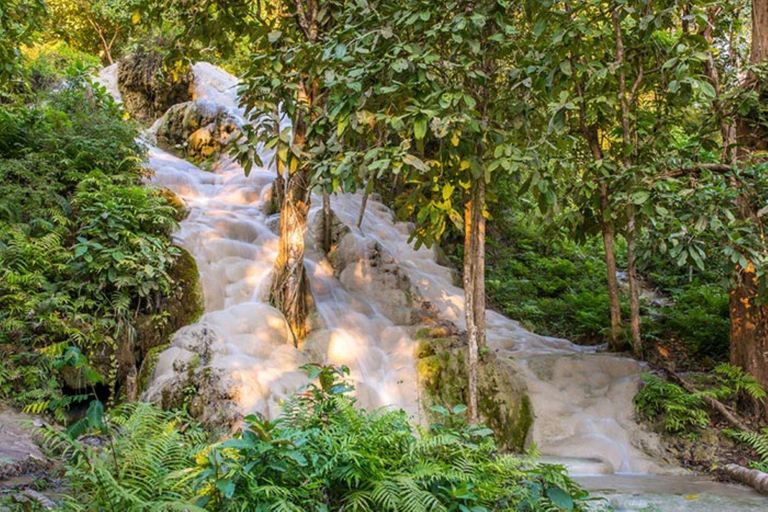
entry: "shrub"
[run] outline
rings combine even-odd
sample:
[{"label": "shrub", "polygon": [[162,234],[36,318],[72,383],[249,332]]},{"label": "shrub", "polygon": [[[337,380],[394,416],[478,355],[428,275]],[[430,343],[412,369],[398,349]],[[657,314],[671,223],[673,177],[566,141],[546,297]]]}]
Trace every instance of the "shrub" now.
[{"label": "shrub", "polygon": [[[123,120],[121,110],[103,88],[92,83],[86,65],[70,66],[64,84],[57,92],[43,92],[32,102],[0,106],[0,346],[10,357],[0,376],[0,399],[9,399],[17,406],[31,406],[31,411],[52,410],[63,420],[63,409],[71,400],[61,396],[58,370],[75,365],[80,373],[91,368],[89,361],[94,354],[111,354],[120,336],[129,336],[136,312],[150,312],[158,300],[170,292],[171,280],[168,273],[178,253],[171,242],[175,211],[162,196],[142,183],[141,151],[136,141],[137,128]],[[102,363],[100,377],[89,371],[91,385],[114,375]],[[80,358],[63,357],[73,349],[79,350]]]},{"label": "shrub", "polygon": [[437,411],[443,414],[445,423],[416,432],[403,411],[367,411],[357,408],[349,393],[351,387],[342,379],[349,370],[308,365],[309,374],[320,381],[287,401],[279,419],[272,423],[254,415],[245,418],[245,427],[230,440],[211,446],[197,459],[201,462],[189,479],[198,487],[200,495],[197,504],[209,510],[302,511],[358,510],[398,511],[582,510],[586,494],[569,479],[561,466],[537,464],[526,458],[498,453],[489,429],[463,422],[464,407]]},{"label": "shrub", "polygon": [[65,433],[48,426],[45,431],[47,446],[65,460],[64,472],[70,496],[64,500],[64,510],[86,512],[117,511],[125,512],[190,511],[201,510],[188,503],[189,492],[182,484],[185,470],[194,464],[194,455],[206,438],[204,432],[190,423],[184,414],[166,412],[144,403],[124,404],[104,416],[100,402],[93,402],[86,417]]},{"label": "shrub", "polygon": [[687,432],[697,431],[706,427],[709,423],[709,416],[704,407],[704,403],[700,395],[689,393],[677,384],[671,383],[650,374],[643,374],[644,384],[640,391],[634,397],[633,401],[640,414],[646,418],[652,420],[662,418],[664,429],[668,432],[677,434]]},{"label": "shrub", "polygon": [[674,434],[693,433],[708,426],[710,419],[704,397],[711,397],[721,402],[730,401],[735,402],[742,394],[757,401],[765,399],[767,391],[751,376],[738,367],[724,363],[717,366],[712,373],[712,380],[708,388],[694,393],[690,393],[677,384],[669,382],[651,374],[643,374],[644,384],[633,400],[636,408],[643,417],[650,420],[661,420],[666,431]]}]

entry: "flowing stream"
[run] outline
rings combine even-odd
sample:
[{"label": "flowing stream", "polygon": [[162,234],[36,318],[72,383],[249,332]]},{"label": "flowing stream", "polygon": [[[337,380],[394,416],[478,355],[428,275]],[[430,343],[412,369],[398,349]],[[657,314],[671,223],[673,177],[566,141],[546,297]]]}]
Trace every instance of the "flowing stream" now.
[{"label": "flowing stream", "polygon": [[[277,416],[281,400],[307,382],[299,366],[311,362],[349,365],[360,403],[368,408],[390,406],[405,409],[417,422],[422,420],[414,352],[417,345],[405,320],[398,317],[398,294],[390,294],[380,280],[404,272],[416,294],[436,307],[441,317],[464,329],[463,291],[454,285],[453,271],[437,263],[433,249],[415,249],[409,241],[409,224],[396,222],[389,208],[371,199],[360,229],[355,227],[362,197],[356,194],[333,195],[332,210],[351,232],[344,238],[344,268],[339,272],[309,240],[306,264],[321,324],[299,349],[294,348],[284,317],[263,300],[277,250],[277,217],[264,212],[275,170],[257,167],[246,178],[241,167],[226,157],[220,157],[208,171],[150,145],[149,166],[156,172],[151,182],[171,189],[188,204],[189,214],[174,237],[197,261],[205,296],[205,314],[197,324],[183,328],[174,338],[172,347],[160,355],[147,397],[157,397],[180,370],[179,364],[199,356],[193,343],[203,331],[209,339],[204,364],[226,378],[234,405],[243,414],[257,411],[271,417]],[[634,419],[632,399],[638,388],[642,366],[633,359],[598,353],[565,340],[536,335],[496,312],[488,311],[487,345],[502,358],[511,358],[526,382],[536,417],[531,437],[548,459],[566,464],[574,475],[581,475],[586,486],[606,494],[619,511],[657,506],[659,510],[752,510],[766,503],[749,490],[678,476],[652,477],[683,472],[661,463],[659,438],[643,430]],[[195,64],[195,97],[225,106],[233,116],[241,116],[236,95],[237,79],[208,63]],[[118,98],[115,65],[101,71],[100,80]],[[308,225],[313,226],[319,210],[320,197],[314,197]],[[689,498],[699,486],[703,497]],[[386,256],[371,259],[372,250]]]}]

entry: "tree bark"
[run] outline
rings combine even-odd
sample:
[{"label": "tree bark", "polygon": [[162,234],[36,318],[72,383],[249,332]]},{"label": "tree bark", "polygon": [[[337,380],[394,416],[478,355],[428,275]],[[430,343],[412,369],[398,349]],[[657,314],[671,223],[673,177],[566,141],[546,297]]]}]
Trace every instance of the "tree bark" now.
[{"label": "tree bark", "polygon": [[474,296],[473,300],[474,318],[477,329],[477,341],[478,349],[483,349],[486,345],[486,303],[485,280],[485,252],[486,230],[486,220],[484,215],[485,203],[485,182],[482,178],[477,180],[475,200],[473,201],[475,221],[474,264],[474,285],[473,290]]},{"label": "tree bark", "polygon": [[750,55],[750,62],[754,64],[763,62],[768,56],[768,0],[753,0],[752,5],[752,39]]},{"label": "tree bark", "polygon": [[304,235],[310,203],[309,182],[309,173],[305,171],[297,171],[289,176],[286,193],[280,213],[280,233],[277,258],[273,271],[270,294],[270,303],[284,314],[293,335],[293,342],[296,347],[299,341],[304,339],[309,330],[309,313],[312,307],[312,300],[304,264],[305,244]]},{"label": "tree bark", "polygon": [[610,309],[611,329],[609,343],[611,350],[617,351],[623,349],[623,344],[621,340],[621,331],[622,327],[621,316],[621,307],[614,246],[614,239],[615,237],[613,223],[608,219],[606,219],[608,206],[608,193],[606,184],[601,183],[600,187],[601,217],[601,228],[604,247]]},{"label": "tree bark", "polygon": [[[616,38],[616,56],[619,69],[619,99],[621,114],[622,136],[623,169],[626,174],[632,168],[632,149],[631,105],[634,101],[639,86],[643,79],[643,68],[641,67],[631,93],[627,92],[626,74],[624,68],[625,56],[622,28],[618,10],[614,10],[612,17]],[[642,358],[642,343],[640,329],[639,289],[637,281],[635,242],[636,232],[636,217],[634,205],[630,204],[627,208],[628,217],[626,231],[628,266],[627,272],[628,276],[630,301],[630,323],[632,342],[632,350],[636,358]],[[634,175],[629,183],[635,183]]]},{"label": "tree bark", "polygon": [[634,356],[640,360],[643,356],[643,349],[640,326],[639,286],[637,276],[636,254],[635,245],[635,216],[632,210],[628,219],[627,232],[627,246],[628,274],[630,301],[630,322],[632,341],[632,347]]},{"label": "tree bark", "polygon": [[731,478],[741,483],[751,486],[759,493],[768,495],[768,474],[757,470],[750,469],[734,464],[728,464],[723,469]]},{"label": "tree bark", "polygon": [[465,203],[464,222],[465,234],[463,272],[463,283],[465,298],[465,318],[468,341],[468,390],[467,394],[468,418],[469,423],[476,423],[478,419],[477,398],[478,345],[478,329],[475,319],[475,308],[474,304],[476,279],[475,275],[476,269],[475,265],[476,219],[475,211],[476,207],[475,200],[476,184],[473,180],[469,196]]},{"label": "tree bark", "polygon": [[323,219],[323,250],[326,254],[330,252],[332,235],[331,230],[331,224],[332,218],[331,211],[330,196],[326,189],[323,192],[323,203],[322,207]]},{"label": "tree bark", "polygon": [[[730,362],[748,372],[765,387],[768,387],[768,304],[759,301],[758,278],[751,264],[747,269],[737,269],[737,284],[731,289],[729,307],[731,324],[730,335]],[[768,405],[765,401],[761,404],[764,417],[768,417]]]},{"label": "tree bark", "polygon": [[[750,373],[759,383],[768,389],[768,304],[761,301],[758,277],[751,261],[746,268],[737,267],[733,286],[730,292],[730,302],[729,306],[731,326],[730,337],[730,362]],[[768,0],[754,0],[752,6],[752,41],[750,62],[754,64],[765,63],[768,59]],[[765,130],[759,120],[740,117],[736,121],[737,140],[739,145],[739,160],[746,161],[752,151],[764,149]],[[753,218],[756,224],[756,229],[761,229],[760,220],[750,209],[749,202],[744,191],[738,201],[744,218]],[[743,86],[748,87],[755,87],[761,92],[764,87],[755,76],[750,76]],[[757,404],[763,417],[768,419],[768,403]]]}]

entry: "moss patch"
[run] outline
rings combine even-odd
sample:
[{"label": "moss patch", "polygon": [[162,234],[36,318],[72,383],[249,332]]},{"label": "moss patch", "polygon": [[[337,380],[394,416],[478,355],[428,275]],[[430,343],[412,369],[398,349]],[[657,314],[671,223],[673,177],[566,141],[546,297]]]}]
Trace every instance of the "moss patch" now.
[{"label": "moss patch", "polygon": [[[497,443],[501,449],[519,451],[524,449],[527,437],[533,422],[533,413],[530,400],[526,393],[524,384],[518,376],[514,367],[509,363],[498,358],[495,354],[489,352],[482,355],[478,369],[478,407],[480,416],[487,426],[494,430]],[[467,403],[467,345],[456,338],[421,339],[417,352],[419,377],[424,394],[423,401],[426,408],[436,405],[449,406]]]},{"label": "moss patch", "polygon": [[149,382],[160,354],[171,345],[167,343],[153,348],[148,351],[141,365],[138,376],[138,388],[140,394],[148,388]]}]

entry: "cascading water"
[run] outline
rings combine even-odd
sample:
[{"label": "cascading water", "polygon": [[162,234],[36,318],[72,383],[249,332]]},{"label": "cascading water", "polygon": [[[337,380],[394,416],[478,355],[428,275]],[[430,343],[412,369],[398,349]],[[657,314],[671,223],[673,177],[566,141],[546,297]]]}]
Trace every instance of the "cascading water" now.
[{"label": "cascading water", "polygon": [[[420,422],[418,379],[414,352],[417,344],[410,335],[406,320],[397,318],[402,295],[390,294],[378,281],[382,271],[373,267],[367,254],[373,249],[387,253],[390,263],[407,276],[411,290],[437,308],[441,317],[464,329],[463,292],[453,284],[453,271],[436,263],[434,251],[409,244],[409,225],[395,222],[392,212],[379,202],[370,201],[360,230],[355,227],[362,199],[360,195],[345,194],[332,196],[332,210],[349,231],[344,240],[346,265],[340,272],[309,242],[306,264],[321,324],[299,349],[294,348],[284,316],[265,302],[264,296],[277,251],[277,217],[264,213],[275,171],[261,167],[245,177],[242,168],[227,157],[220,157],[209,172],[150,145],[149,166],[156,172],[151,182],[170,189],[187,203],[189,214],[174,237],[196,260],[204,289],[206,314],[195,324],[178,331],[170,347],[159,356],[147,398],[159,399],[166,385],[194,359],[227,381],[229,399],[241,414],[257,411],[274,418],[281,400],[307,382],[300,365],[311,362],[349,365],[360,403],[366,407],[399,406]],[[527,383],[535,414],[532,437],[545,455],[568,464],[575,473],[660,473],[669,472],[647,454],[661,454],[658,438],[640,428],[633,418],[632,398],[638,387],[642,366],[632,359],[597,353],[564,340],[535,335],[499,313],[488,311],[487,342],[499,357],[512,359]],[[241,116],[236,95],[237,79],[208,63],[195,64],[195,97],[225,106],[233,116]],[[99,80],[118,97],[115,65],[103,70]],[[310,212],[309,226],[313,225],[319,209],[316,205]],[[205,354],[195,345],[205,337]]]}]

